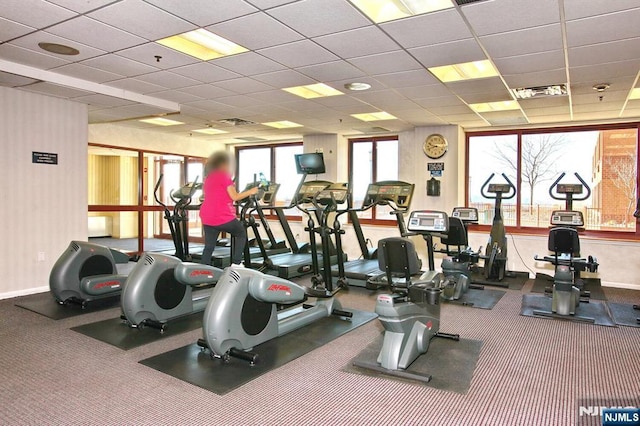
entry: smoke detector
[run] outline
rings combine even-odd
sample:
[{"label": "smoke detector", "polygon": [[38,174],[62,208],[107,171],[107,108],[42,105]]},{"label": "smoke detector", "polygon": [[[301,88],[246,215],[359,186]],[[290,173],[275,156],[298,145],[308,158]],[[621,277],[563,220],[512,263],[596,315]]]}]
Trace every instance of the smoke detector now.
[{"label": "smoke detector", "polygon": [[610,84],[606,83],[601,83],[593,86],[593,89],[598,92],[601,93],[605,91],[610,88]]}]

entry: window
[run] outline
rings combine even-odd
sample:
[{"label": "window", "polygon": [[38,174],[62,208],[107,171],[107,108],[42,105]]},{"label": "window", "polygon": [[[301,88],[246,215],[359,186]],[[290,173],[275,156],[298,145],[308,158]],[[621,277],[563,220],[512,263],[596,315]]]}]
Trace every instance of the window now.
[{"label": "window", "polygon": [[640,236],[633,215],[638,197],[638,125],[616,125],[546,130],[527,130],[499,133],[475,133],[467,135],[467,183],[468,205],[479,208],[480,224],[489,225],[493,217],[492,204],[480,196],[480,186],[493,171],[497,174],[496,180],[503,180],[499,175],[504,172],[518,188],[517,197],[502,204],[507,226],[524,229],[539,228],[548,229],[551,211],[565,208],[564,201],[552,199],[549,194],[549,187],[563,172],[567,173],[561,182],[580,183],[573,173],[578,173],[591,189],[590,198],[574,202],[573,209],[583,212],[587,232],[596,235],[602,234],[612,238],[617,232],[622,238],[634,235]]},{"label": "window", "polygon": [[[290,204],[301,178],[297,173],[294,156],[303,153],[303,143],[291,143],[289,144],[245,146],[236,148],[237,156],[236,178],[238,190],[242,190],[262,173],[266,179],[281,184],[276,197],[276,205],[283,206]],[[292,215],[299,215],[297,211],[292,210],[286,213]]]},{"label": "window", "polygon": [[[370,183],[388,180],[398,180],[398,136],[387,137],[356,139],[349,140],[349,179],[353,197],[353,206],[359,208],[365,199],[367,188]],[[391,216],[389,207],[378,206],[365,212],[359,213],[359,217],[363,219],[363,223],[374,223],[382,220],[395,221]]]}]

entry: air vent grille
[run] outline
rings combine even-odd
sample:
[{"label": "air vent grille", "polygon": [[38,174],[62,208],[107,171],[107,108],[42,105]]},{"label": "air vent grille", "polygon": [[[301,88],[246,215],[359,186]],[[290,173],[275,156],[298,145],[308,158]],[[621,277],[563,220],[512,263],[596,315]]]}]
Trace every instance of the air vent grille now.
[{"label": "air vent grille", "polygon": [[152,256],[148,255],[146,255],[145,254],[144,259],[145,264],[150,265],[152,265],[155,261],[155,260]]},{"label": "air vent grille", "polygon": [[234,280],[235,282],[239,282],[240,280],[240,275],[236,272],[232,270],[230,270],[229,273],[230,278]]},{"label": "air vent grille", "polygon": [[72,242],[70,247],[73,251],[78,252],[80,250],[80,246],[75,242]]},{"label": "air vent grille", "polygon": [[225,118],[227,119],[222,119],[218,122],[234,126],[239,126],[254,125],[257,123],[247,120],[246,120],[239,118]]}]

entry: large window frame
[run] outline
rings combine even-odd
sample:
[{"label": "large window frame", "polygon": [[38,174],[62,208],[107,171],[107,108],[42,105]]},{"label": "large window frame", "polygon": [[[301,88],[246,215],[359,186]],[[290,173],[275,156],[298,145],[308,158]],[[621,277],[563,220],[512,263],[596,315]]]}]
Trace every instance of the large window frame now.
[{"label": "large window frame", "polygon": [[[388,135],[386,136],[367,137],[357,138],[352,138],[348,139],[348,176],[350,189],[353,187],[353,171],[354,149],[354,145],[360,143],[372,143],[372,175],[372,182],[377,182],[378,167],[377,142],[386,142],[396,140],[399,148],[399,135]],[[397,227],[397,222],[396,218],[386,214],[384,219],[378,217],[378,209],[375,205],[371,210],[371,218],[359,218],[360,224]],[[361,206],[352,206],[358,208]]]},{"label": "large window frame", "polygon": [[[489,131],[467,132],[465,136],[465,205],[469,206],[469,168],[470,138],[481,136],[499,136],[506,135],[517,136],[517,178],[515,184],[517,190],[516,203],[516,226],[506,226],[507,232],[514,234],[533,235],[548,235],[548,227],[533,227],[521,226],[522,200],[521,194],[522,184],[522,136],[555,133],[616,130],[635,129],[637,133],[636,142],[636,170],[640,172],[640,122],[610,124],[554,127]],[[606,230],[583,230],[580,235],[591,238],[627,241],[640,241],[640,224],[636,221],[635,232]],[[489,232],[491,225],[477,224],[469,227],[472,231]],[[636,172],[636,198],[640,197],[640,173]]]},{"label": "large window frame", "polygon": [[[137,200],[137,204],[121,205],[88,205],[88,212],[137,212],[137,226],[138,254],[144,252],[145,227],[145,213],[152,212],[163,212],[163,208],[160,205],[148,204],[144,197],[144,190],[146,183],[145,154],[162,155],[182,157],[183,163],[183,170],[181,170],[181,177],[188,176],[188,164],[197,160],[201,160],[204,166],[207,158],[177,153],[166,152],[117,146],[97,143],[89,143],[88,146],[124,150],[137,153],[138,169]],[[190,236],[190,242],[203,243],[205,238]],[[161,235],[153,235],[157,238],[170,238],[169,236]]]},{"label": "large window frame", "polygon": [[[298,146],[303,148],[303,141],[298,141],[296,142],[274,143],[246,145],[239,145],[234,147],[235,153],[235,170],[234,172],[236,185],[239,185],[240,161],[240,155],[241,151],[245,150],[266,149],[270,150],[270,164],[269,175],[271,180],[275,179],[277,175],[276,152],[276,148]],[[284,216],[291,221],[301,221],[302,219],[301,215],[290,215],[288,214]],[[272,212],[265,215],[268,220],[278,220],[277,216]],[[237,187],[237,191],[242,191],[244,188]]]}]

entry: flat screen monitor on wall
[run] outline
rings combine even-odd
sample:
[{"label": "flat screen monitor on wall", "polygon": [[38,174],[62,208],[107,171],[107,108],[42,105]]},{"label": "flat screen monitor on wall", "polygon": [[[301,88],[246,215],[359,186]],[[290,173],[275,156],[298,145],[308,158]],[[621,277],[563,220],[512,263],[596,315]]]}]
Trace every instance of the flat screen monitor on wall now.
[{"label": "flat screen monitor on wall", "polygon": [[298,174],[320,174],[325,173],[325,165],[323,155],[322,153],[309,153],[305,154],[295,154],[295,160]]}]

